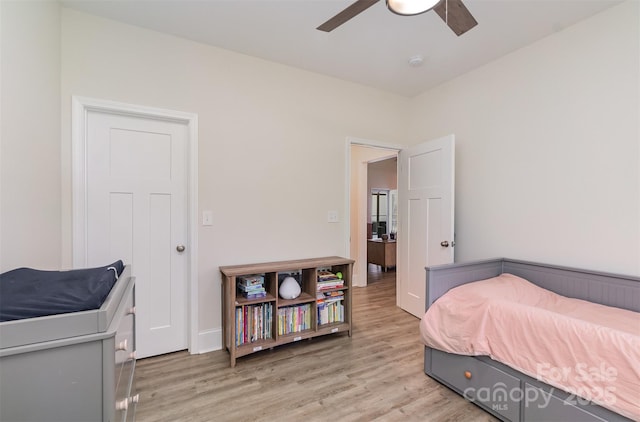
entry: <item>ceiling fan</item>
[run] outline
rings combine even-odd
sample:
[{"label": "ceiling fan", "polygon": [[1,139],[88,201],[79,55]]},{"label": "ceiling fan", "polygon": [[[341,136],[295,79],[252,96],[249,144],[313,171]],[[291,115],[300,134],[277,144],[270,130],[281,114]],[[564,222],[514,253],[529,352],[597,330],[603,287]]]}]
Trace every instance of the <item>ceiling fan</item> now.
[{"label": "ceiling fan", "polygon": [[[387,7],[393,12],[400,15],[407,16],[423,13],[433,9],[458,36],[463,34],[478,24],[461,0],[386,0]],[[380,0],[357,0],[345,9],[316,28],[317,29],[325,32],[329,32],[361,13],[378,2]]]}]

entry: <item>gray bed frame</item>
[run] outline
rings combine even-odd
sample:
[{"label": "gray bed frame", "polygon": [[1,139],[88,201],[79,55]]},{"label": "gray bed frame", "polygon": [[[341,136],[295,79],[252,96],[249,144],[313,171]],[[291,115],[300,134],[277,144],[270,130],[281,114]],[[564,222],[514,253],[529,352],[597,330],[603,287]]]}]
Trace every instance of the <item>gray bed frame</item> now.
[{"label": "gray bed frame", "polygon": [[[550,386],[485,356],[464,356],[451,354],[425,347],[424,360],[424,372],[500,419],[513,422],[546,421],[578,422],[597,421],[629,421],[630,419],[561,390]],[[640,278],[503,258],[475,262],[426,267],[426,308],[450,289],[471,282],[494,277],[503,273],[510,273],[524,278],[537,285],[562,295],[634,311],[640,313]]]}]

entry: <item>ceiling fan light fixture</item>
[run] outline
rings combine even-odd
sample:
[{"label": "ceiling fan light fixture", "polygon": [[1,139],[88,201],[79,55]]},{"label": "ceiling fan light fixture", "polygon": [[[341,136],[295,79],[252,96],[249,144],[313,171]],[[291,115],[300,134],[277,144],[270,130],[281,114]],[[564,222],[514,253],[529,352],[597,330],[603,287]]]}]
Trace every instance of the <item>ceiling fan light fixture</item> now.
[{"label": "ceiling fan light fixture", "polygon": [[416,15],[427,12],[439,4],[443,0],[386,0],[387,7],[392,12],[399,15],[407,16]]}]

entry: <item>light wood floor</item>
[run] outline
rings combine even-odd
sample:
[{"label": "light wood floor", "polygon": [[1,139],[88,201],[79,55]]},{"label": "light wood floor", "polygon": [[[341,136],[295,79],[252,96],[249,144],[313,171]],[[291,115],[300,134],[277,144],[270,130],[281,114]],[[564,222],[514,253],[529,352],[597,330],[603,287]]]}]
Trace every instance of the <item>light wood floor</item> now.
[{"label": "light wood floor", "polygon": [[235,368],[230,368],[228,354],[223,350],[200,355],[192,355],[182,352],[139,360],[136,369],[136,381],[140,399],[136,414],[138,422],[161,421],[402,421],[496,421],[490,415],[425,375],[423,371],[423,348],[419,340],[418,319],[395,306],[395,272],[370,274],[369,287],[353,289],[353,334],[350,339],[346,333],[324,336],[239,358]]}]

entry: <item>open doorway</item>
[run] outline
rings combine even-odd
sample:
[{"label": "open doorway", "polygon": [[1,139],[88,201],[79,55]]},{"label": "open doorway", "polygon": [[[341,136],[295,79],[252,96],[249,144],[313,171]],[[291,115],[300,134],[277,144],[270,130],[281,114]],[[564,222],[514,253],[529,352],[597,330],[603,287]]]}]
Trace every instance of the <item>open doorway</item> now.
[{"label": "open doorway", "polygon": [[397,156],[398,211],[396,295],[397,305],[419,318],[424,313],[425,293],[424,267],[454,262],[454,202],[455,136],[451,134],[437,139],[426,141],[410,147],[399,147],[347,138],[348,202],[349,228],[345,232],[349,257],[355,260],[353,286],[367,286],[367,225],[368,213],[366,206],[369,195],[367,185],[368,163]]},{"label": "open doorway", "polygon": [[[355,261],[353,275],[353,286],[367,286],[369,279],[376,280],[384,275],[391,276],[390,270],[395,271],[395,248],[390,252],[390,247],[395,245],[395,238],[392,243],[390,238],[395,237],[397,221],[397,158],[399,149],[372,145],[351,143],[350,148],[350,255]],[[385,248],[387,255],[392,254],[394,260],[385,260]],[[391,203],[395,199],[396,207]]]}]

